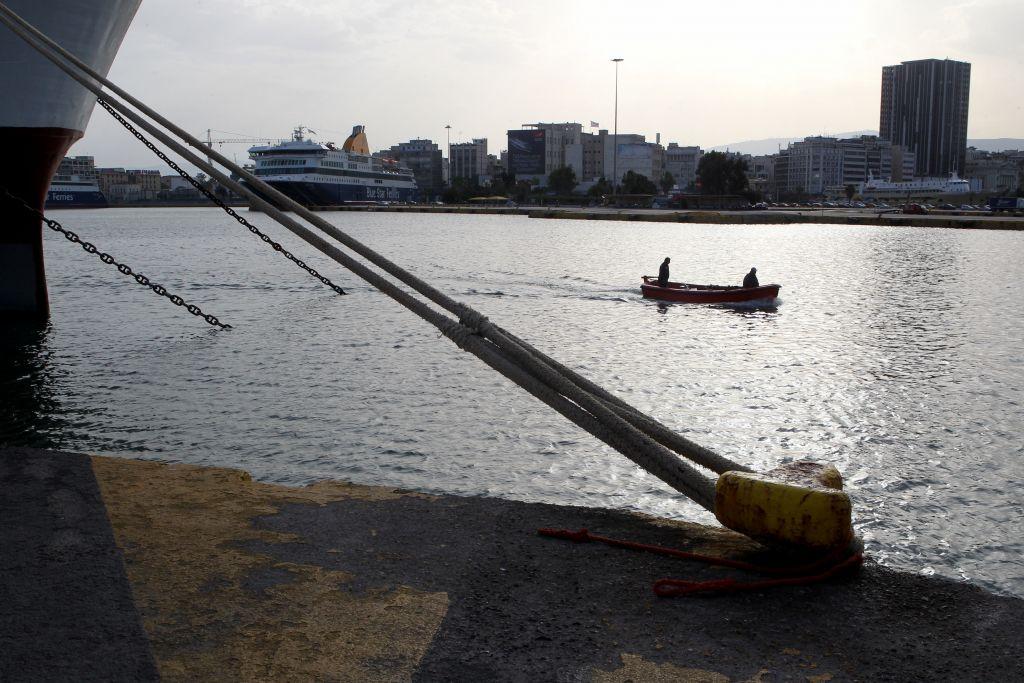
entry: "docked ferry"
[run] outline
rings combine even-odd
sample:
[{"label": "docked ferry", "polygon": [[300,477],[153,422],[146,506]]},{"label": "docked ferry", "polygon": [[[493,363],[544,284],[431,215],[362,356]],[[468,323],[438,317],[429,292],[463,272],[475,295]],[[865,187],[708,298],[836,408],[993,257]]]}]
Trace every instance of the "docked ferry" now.
[{"label": "docked ferry", "polygon": [[93,158],[88,156],[65,157],[50,183],[45,202],[45,210],[64,208],[104,208],[108,206],[107,199],[99,188]]},{"label": "docked ferry", "polygon": [[416,198],[417,188],[412,171],[393,160],[375,157],[370,154],[364,126],[356,125],[339,150],[333,143],[320,143],[306,138],[305,134],[313,132],[302,126],[296,128],[290,141],[274,145],[251,147],[248,154],[254,163],[256,176],[296,201],[308,207],[338,206],[350,203],[411,201]]},{"label": "docked ferry", "polygon": [[905,196],[964,194],[970,193],[970,184],[968,180],[959,178],[957,174],[953,173],[950,178],[922,178],[899,182],[885,181],[873,178],[862,184],[860,194],[866,197],[885,198],[889,197],[896,198]]},{"label": "docked ferry", "polygon": [[74,176],[67,179],[54,178],[48,190],[45,205],[45,210],[65,208],[106,208],[108,203],[95,180],[86,180]]}]

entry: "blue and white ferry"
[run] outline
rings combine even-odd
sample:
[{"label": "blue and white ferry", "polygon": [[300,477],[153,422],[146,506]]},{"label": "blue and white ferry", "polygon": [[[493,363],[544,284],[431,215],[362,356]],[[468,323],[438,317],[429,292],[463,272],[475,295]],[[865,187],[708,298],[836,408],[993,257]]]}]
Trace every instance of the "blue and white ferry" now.
[{"label": "blue and white ferry", "polygon": [[107,200],[98,185],[94,159],[90,156],[79,156],[75,157],[64,157],[49,185],[45,201],[45,209],[72,208],[104,208],[108,206]]},{"label": "blue and white ferry", "polygon": [[349,203],[413,201],[416,197],[417,187],[412,171],[393,160],[371,156],[363,125],[357,125],[339,150],[330,142],[322,144],[305,138],[305,133],[312,132],[302,126],[296,128],[291,140],[276,145],[256,146],[249,149],[249,154],[255,165],[254,175],[303,205],[314,207],[338,206]]},{"label": "blue and white ferry", "polygon": [[106,208],[108,204],[107,200],[95,180],[85,180],[74,176],[67,179],[60,179],[56,178],[52,181],[47,193],[45,204],[45,210],[64,208]]}]

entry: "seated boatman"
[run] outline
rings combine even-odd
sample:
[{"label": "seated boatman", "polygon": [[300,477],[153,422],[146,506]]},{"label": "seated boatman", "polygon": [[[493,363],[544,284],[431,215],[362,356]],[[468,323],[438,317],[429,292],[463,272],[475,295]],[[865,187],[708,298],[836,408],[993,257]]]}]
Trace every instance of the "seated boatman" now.
[{"label": "seated boatman", "polygon": [[759,283],[756,274],[756,268],[752,267],[749,272],[744,278],[742,286],[744,288],[755,288],[759,286]]},{"label": "seated boatman", "polygon": [[659,269],[658,284],[661,287],[666,287],[669,279],[669,268],[670,258],[666,256]]}]

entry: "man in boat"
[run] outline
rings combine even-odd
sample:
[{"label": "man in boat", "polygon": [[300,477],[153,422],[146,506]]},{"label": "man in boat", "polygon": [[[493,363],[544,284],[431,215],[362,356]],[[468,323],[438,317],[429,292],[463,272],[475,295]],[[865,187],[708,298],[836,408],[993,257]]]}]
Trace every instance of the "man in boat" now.
[{"label": "man in boat", "polygon": [[745,288],[755,288],[759,286],[759,283],[756,274],[756,268],[752,267],[746,276],[744,277],[742,287]]},{"label": "man in boat", "polygon": [[661,287],[666,287],[669,279],[669,268],[670,258],[666,256],[659,269],[658,284]]}]

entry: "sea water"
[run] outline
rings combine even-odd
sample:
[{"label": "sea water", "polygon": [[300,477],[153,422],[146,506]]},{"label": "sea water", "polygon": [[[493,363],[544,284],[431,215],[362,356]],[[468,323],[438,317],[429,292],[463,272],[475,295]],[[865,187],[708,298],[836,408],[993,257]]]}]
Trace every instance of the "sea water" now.
[{"label": "sea water", "polygon": [[[342,212],[321,215],[377,250],[688,437],[758,471],[806,457],[838,466],[855,503],[856,526],[873,559],[896,568],[968,581],[1007,594],[1024,595],[1024,316],[1024,233],[835,225],[741,226],[532,219],[519,216]],[[0,357],[0,440],[7,443],[242,468],[263,481],[299,485],[326,478],[436,492],[631,510],[710,523],[710,515],[455,347],[428,325],[257,213],[242,212],[350,293],[340,297],[295,267],[217,209],[152,208],[54,212],[52,216],[131,267],[233,326],[229,332],[214,329],[48,230],[45,246],[53,317],[45,328],[9,325]],[[753,265],[762,283],[780,283],[782,305],[771,311],[664,304],[640,298],[640,275],[653,274],[665,256],[671,256],[672,280],[736,285]]]}]

